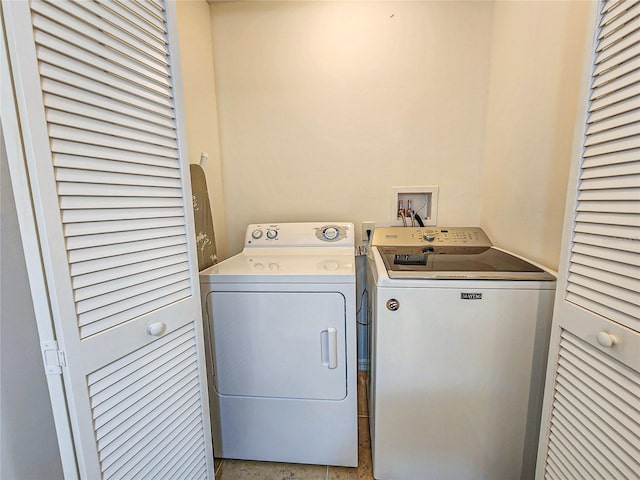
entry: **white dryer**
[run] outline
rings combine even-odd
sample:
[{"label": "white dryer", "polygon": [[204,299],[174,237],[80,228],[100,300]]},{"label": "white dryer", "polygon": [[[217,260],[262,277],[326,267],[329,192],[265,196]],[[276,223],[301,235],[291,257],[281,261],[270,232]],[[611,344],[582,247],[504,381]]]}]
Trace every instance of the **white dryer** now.
[{"label": "white dryer", "polygon": [[509,480],[533,478],[555,283],[555,277],[545,269],[494,247],[480,228],[444,228],[380,228],[375,230],[368,261],[372,308],[371,324],[370,421],[374,477],[380,480]]},{"label": "white dryer", "polygon": [[356,322],[354,232],[353,224],[335,222],[250,225],[247,229],[243,252],[200,273],[206,335],[208,339],[208,367],[215,455],[219,457],[268,461],[357,466]]}]

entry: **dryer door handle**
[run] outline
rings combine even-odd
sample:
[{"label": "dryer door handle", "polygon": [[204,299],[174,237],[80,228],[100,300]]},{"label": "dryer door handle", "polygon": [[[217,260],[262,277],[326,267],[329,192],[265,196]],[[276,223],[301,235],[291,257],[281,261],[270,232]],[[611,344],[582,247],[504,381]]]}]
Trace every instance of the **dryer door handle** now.
[{"label": "dryer door handle", "polygon": [[336,369],[338,361],[337,356],[338,349],[337,348],[337,328],[329,327],[325,330],[321,331],[321,363],[330,369]]}]

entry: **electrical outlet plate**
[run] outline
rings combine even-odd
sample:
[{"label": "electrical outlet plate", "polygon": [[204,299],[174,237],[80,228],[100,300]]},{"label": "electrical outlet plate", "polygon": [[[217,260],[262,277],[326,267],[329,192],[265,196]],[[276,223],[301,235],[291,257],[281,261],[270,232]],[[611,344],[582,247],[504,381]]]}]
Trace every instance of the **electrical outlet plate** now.
[{"label": "electrical outlet plate", "polygon": [[[371,221],[363,221],[361,224],[361,238],[363,243],[365,243],[369,241],[372,237],[375,226],[375,222]],[[368,238],[367,235],[367,230],[370,230],[370,235]]]},{"label": "electrical outlet plate", "polygon": [[[402,219],[398,214],[399,201],[402,200],[404,208],[407,209],[408,200],[411,200],[415,212],[419,214],[425,226],[433,226],[437,225],[437,216],[438,198],[439,186],[393,186],[392,189],[390,212],[390,226],[404,226]],[[407,216],[407,225],[411,226],[411,220]]]}]

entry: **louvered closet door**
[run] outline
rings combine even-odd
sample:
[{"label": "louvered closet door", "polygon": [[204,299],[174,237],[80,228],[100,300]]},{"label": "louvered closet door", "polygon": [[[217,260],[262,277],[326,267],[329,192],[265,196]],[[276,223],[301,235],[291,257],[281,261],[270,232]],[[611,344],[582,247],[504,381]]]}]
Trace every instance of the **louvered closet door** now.
[{"label": "louvered closet door", "polygon": [[49,292],[49,301],[60,347],[67,359],[63,374],[79,472],[83,478],[212,479],[212,453],[190,190],[181,108],[174,5],[158,0],[53,1],[3,2],[2,6],[16,99]]},{"label": "louvered closet door", "polygon": [[545,394],[537,473],[538,479],[640,479],[640,32],[640,0],[614,0],[599,4],[596,22],[582,142],[574,160],[574,171],[568,195],[573,208],[567,212]]}]

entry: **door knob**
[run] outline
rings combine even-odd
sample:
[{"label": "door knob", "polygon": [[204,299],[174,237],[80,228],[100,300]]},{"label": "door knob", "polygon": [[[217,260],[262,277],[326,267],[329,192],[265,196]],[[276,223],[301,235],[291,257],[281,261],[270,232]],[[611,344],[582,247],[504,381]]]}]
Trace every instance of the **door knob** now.
[{"label": "door knob", "polygon": [[162,335],[166,330],[166,324],[162,322],[153,322],[147,326],[146,330],[149,335],[158,337]]},{"label": "door knob", "polygon": [[609,348],[613,346],[617,343],[617,338],[612,334],[610,334],[604,331],[602,331],[597,334],[597,340],[600,346],[604,347],[605,348]]}]

